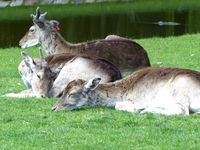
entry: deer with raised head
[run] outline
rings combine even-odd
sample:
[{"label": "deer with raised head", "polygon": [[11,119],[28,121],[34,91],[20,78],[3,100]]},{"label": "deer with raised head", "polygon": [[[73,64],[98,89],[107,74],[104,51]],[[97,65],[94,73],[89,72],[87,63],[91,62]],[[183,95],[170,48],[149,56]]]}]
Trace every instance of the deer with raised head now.
[{"label": "deer with raised head", "polygon": [[92,79],[87,82],[83,80],[79,79],[73,81],[69,83],[66,87],[62,97],[61,98],[52,109],[52,110],[56,111],[64,109],[71,110],[77,109],[83,106],[98,106],[113,107],[117,110],[122,110],[131,112],[146,113],[155,113],[167,115],[172,115],[181,114],[188,115],[191,113],[200,113],[200,72],[198,72],[186,69],[170,68],[146,68],[138,71],[134,73],[126,78],[116,81],[112,83],[105,83],[99,84],[102,78],[96,78]]},{"label": "deer with raised head", "polygon": [[117,67],[130,69],[132,70],[136,70],[150,65],[149,59],[147,53],[142,46],[131,40],[117,36],[111,35],[103,39],[91,41],[75,44],[65,41],[64,39],[57,30],[58,22],[54,21],[49,21],[45,19],[47,12],[41,14],[38,7],[36,10],[36,15],[32,15],[32,19],[34,24],[24,36],[20,41],[19,44],[22,48],[27,48],[39,44],[46,50],[47,55],[65,53],[80,54],[95,55],[106,59],[114,63]]},{"label": "deer with raised head", "polygon": [[63,91],[68,83],[73,80],[79,78],[86,80],[95,77],[101,77],[103,82],[112,82],[121,79],[121,74],[117,67],[111,63],[104,59],[93,56],[67,54],[59,54],[51,55],[45,58],[43,56],[41,49],[40,50],[40,59],[33,59],[25,53],[22,53],[23,62],[18,66],[22,68],[18,69],[25,72],[20,72],[22,79],[26,85],[28,85],[30,89],[21,92],[17,94],[13,93],[6,94],[5,96],[14,97],[58,97],[62,95]]}]

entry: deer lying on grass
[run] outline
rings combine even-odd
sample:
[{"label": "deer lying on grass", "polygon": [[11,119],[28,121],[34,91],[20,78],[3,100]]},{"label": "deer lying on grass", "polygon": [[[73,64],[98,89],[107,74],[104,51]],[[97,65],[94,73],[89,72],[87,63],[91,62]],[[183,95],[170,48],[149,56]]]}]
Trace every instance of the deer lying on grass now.
[{"label": "deer lying on grass", "polygon": [[22,92],[17,94],[13,93],[6,94],[5,96],[14,97],[20,97],[18,98],[27,97],[56,97],[60,96],[68,83],[73,80],[79,78],[86,80],[88,80],[91,78],[100,76],[102,78],[102,82],[112,82],[121,79],[121,74],[119,70],[111,63],[101,58],[96,57],[76,55],[70,54],[57,54],[48,56],[45,60],[43,57],[41,49],[40,52],[41,59],[33,59],[25,53],[22,53],[23,60],[20,65],[21,69],[20,70],[25,72],[20,73],[22,76],[22,80],[31,88]]},{"label": "deer lying on grass", "polygon": [[110,83],[99,84],[101,79],[99,78],[92,79],[87,82],[83,80],[79,79],[73,81],[68,84],[61,99],[51,110],[57,111],[63,109],[71,110],[79,108],[86,105],[89,106],[100,106],[113,107],[117,110],[122,110],[131,112],[148,113],[155,113],[169,115],[182,114],[187,115],[190,113],[200,113],[200,73],[198,72],[186,69],[170,68],[146,68],[138,71],[134,73],[126,78]]},{"label": "deer lying on grass", "polygon": [[28,31],[20,41],[19,44],[22,48],[25,48],[40,44],[42,45],[43,49],[45,49],[47,54],[58,54],[63,53],[82,54],[95,55],[106,59],[110,61],[118,66],[128,68],[134,70],[138,69],[143,67],[150,66],[149,58],[146,52],[143,47],[136,43],[131,40],[117,36],[110,35],[104,39],[85,42],[83,43],[73,44],[66,41],[64,39],[55,28],[59,23],[55,21],[52,22],[45,19],[47,12],[41,14],[38,7],[36,10],[36,15],[32,15],[34,25],[30,27],[29,31]]}]

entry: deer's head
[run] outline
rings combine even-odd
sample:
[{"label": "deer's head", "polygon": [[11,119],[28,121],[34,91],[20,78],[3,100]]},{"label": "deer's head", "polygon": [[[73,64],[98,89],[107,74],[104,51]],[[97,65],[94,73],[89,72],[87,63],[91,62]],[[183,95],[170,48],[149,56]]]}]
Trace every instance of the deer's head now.
[{"label": "deer's head", "polygon": [[31,70],[32,74],[32,79],[30,85],[31,83],[32,90],[36,97],[48,97],[48,93],[53,84],[54,80],[55,80],[56,74],[49,68],[48,64],[45,59],[44,60],[42,53],[41,55],[41,59],[40,61],[36,61],[26,54],[27,53],[22,52],[22,57],[27,67]]},{"label": "deer's head", "polygon": [[56,103],[54,107],[52,107],[52,110],[55,111],[64,110],[62,109],[73,110],[79,108],[82,106],[84,106],[89,105],[90,101],[89,102],[90,98],[89,96],[91,91],[94,91],[99,84],[99,83],[101,80],[101,78],[93,78],[95,79],[91,79],[87,82],[83,80],[79,79],[71,81],[66,87],[62,96],[60,100]]},{"label": "deer's head", "polygon": [[34,25],[32,25],[22,39],[20,40],[19,45],[22,48],[26,48],[34,46],[42,42],[40,41],[43,40],[48,36],[48,35],[51,31],[55,31],[55,30],[59,31],[60,30],[59,26],[59,22],[55,20],[49,20],[51,21],[46,20],[47,12],[41,14],[39,7],[36,9],[36,13],[35,15],[31,15]]}]

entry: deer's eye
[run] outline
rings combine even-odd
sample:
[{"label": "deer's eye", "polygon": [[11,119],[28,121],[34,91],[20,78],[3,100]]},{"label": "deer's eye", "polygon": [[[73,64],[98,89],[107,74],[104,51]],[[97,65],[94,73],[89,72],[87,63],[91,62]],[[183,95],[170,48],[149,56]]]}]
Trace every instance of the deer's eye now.
[{"label": "deer's eye", "polygon": [[70,93],[68,97],[73,97],[71,98],[76,97],[77,94],[75,93]]},{"label": "deer's eye", "polygon": [[40,80],[41,78],[41,76],[37,74],[37,76]]},{"label": "deer's eye", "polygon": [[33,29],[28,30],[32,33],[33,31],[34,33],[34,29]]},{"label": "deer's eye", "polygon": [[32,61],[35,66],[36,64],[36,62],[34,60]]},{"label": "deer's eye", "polygon": [[73,96],[73,93],[71,93],[67,96],[69,97]]}]

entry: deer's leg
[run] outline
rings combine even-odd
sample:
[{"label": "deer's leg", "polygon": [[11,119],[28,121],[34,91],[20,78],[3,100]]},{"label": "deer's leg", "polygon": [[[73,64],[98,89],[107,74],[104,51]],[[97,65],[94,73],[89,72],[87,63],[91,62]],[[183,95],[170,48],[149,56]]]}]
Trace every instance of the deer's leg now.
[{"label": "deer's leg", "polygon": [[137,112],[137,110],[133,102],[129,101],[120,101],[122,102],[117,102],[115,106],[115,109],[118,110],[132,112]]},{"label": "deer's leg", "polygon": [[27,89],[27,90],[22,91],[19,93],[8,93],[2,96],[7,97],[21,98],[31,97],[35,97],[31,89]]},{"label": "deer's leg", "polygon": [[200,114],[200,101],[195,101],[191,103],[190,102],[189,109],[190,111],[197,114]]},{"label": "deer's leg", "polygon": [[177,115],[181,114],[185,115],[189,115],[189,110],[187,106],[184,106],[178,103],[174,103],[170,105],[166,105],[164,104],[160,106],[151,106],[146,108],[139,113],[153,113],[157,114],[170,115]]}]

